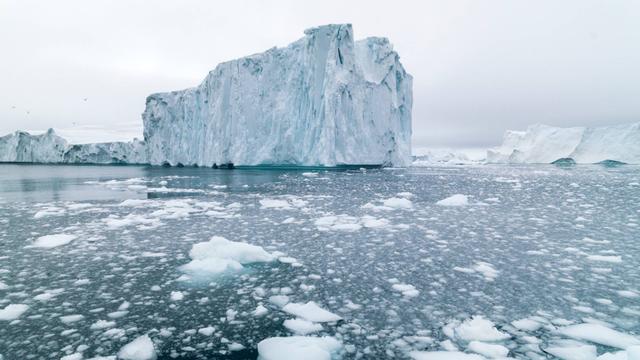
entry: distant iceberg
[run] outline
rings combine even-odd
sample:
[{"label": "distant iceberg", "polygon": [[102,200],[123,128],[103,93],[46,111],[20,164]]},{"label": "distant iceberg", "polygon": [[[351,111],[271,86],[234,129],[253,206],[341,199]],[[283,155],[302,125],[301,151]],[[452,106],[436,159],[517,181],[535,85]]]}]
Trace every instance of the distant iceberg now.
[{"label": "distant iceberg", "polygon": [[16,131],[15,133],[0,137],[0,162],[35,163],[77,163],[100,164],[144,164],[148,162],[144,142],[137,140],[126,142],[114,142],[87,144],[70,144],[64,139],[56,134],[52,128],[40,135],[33,135],[23,131]]},{"label": "distant iceberg", "polygon": [[170,165],[174,166],[259,165],[331,166],[358,165],[409,166],[411,162],[412,77],[405,71],[387,38],[372,37],[354,42],[352,26],[347,24],[323,26],[306,30],[304,37],[284,48],[274,48],[262,53],[222,63],[207,75],[202,84],[186,90],[155,94],[148,97],[143,115],[144,141],[70,145],[52,130],[40,135],[18,132],[0,138],[0,162],[135,164]]},{"label": "distant iceberg", "polygon": [[640,122],[636,123],[598,127],[582,127],[562,128],[543,125],[532,125],[525,131],[506,131],[502,146],[487,151],[487,163],[552,163],[562,160],[566,163],[570,158],[574,163],[583,164],[601,163],[606,164],[617,163],[640,164]]},{"label": "distant iceberg", "polygon": [[411,144],[412,78],[403,68],[396,53],[387,39],[374,37],[354,42],[352,26],[348,24],[323,26],[306,30],[304,37],[284,48],[274,48],[262,53],[222,63],[209,73],[202,84],[194,88],[148,96],[144,113],[144,135],[151,164],[189,165],[210,166],[214,164],[335,166],[340,165],[381,165],[408,166],[411,162]]},{"label": "distant iceberg", "polygon": [[476,165],[483,164],[485,161],[486,149],[474,148],[453,149],[443,148],[415,148],[413,152],[413,167],[427,167],[439,165],[449,166],[452,165]]}]

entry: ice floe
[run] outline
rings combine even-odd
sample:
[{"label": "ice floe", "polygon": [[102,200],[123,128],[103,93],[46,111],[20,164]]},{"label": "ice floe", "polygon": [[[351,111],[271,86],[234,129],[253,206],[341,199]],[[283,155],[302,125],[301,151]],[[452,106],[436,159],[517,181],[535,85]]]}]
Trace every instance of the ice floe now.
[{"label": "ice floe", "polygon": [[258,343],[259,358],[262,360],[298,360],[302,359],[309,360],[329,360],[343,348],[341,342],[332,337],[315,337],[294,336],[290,337],[274,337],[263,340]]},{"label": "ice floe", "polygon": [[25,304],[10,304],[0,310],[0,321],[12,321],[17,319],[25,312],[29,309],[29,306]]},{"label": "ice floe", "polygon": [[56,234],[52,235],[47,235],[39,237],[35,240],[31,246],[32,247],[48,249],[57,247],[62,246],[68,244],[72,241],[77,238],[77,236],[68,234]]},{"label": "ice floe", "polygon": [[193,245],[189,255],[193,260],[182,267],[182,270],[195,276],[201,276],[216,275],[228,271],[238,271],[243,269],[244,264],[263,262],[269,262],[275,260],[274,256],[263,249],[262,247],[245,243],[231,241],[219,236],[214,236],[207,242],[198,243]]}]

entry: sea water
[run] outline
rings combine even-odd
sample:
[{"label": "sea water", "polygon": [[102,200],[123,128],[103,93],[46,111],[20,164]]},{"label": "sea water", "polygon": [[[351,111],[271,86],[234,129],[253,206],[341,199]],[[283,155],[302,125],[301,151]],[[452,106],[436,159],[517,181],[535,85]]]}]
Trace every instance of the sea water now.
[{"label": "sea water", "polygon": [[[490,352],[483,345],[498,345],[496,355],[506,350],[509,357],[539,359],[584,351],[589,356],[622,350],[640,337],[640,168],[632,166],[609,168],[598,166],[486,166],[385,169],[322,170],[166,168],[161,167],[0,165],[0,313],[11,304],[26,305],[21,314],[0,321],[0,354],[6,359],[57,359],[67,355],[85,358],[116,355],[125,344],[146,333],[153,340],[159,359],[256,359],[258,343],[266,338],[295,335],[283,322],[296,317],[283,310],[284,303],[306,304],[311,301],[342,320],[315,324],[306,336],[332,336],[343,345],[333,357],[378,359],[418,357],[428,351]],[[215,237],[262,247],[275,261],[247,263],[239,270],[199,276],[183,271],[193,245]],[[622,336],[628,341],[620,345],[610,339]],[[570,328],[584,323],[596,328]],[[439,202],[455,195],[454,201]]]}]

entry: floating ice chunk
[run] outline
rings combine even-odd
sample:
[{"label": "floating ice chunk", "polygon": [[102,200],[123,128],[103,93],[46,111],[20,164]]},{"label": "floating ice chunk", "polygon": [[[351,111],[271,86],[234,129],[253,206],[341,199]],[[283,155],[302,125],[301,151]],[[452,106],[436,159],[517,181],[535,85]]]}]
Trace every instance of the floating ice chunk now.
[{"label": "floating ice chunk", "polygon": [[375,229],[388,227],[389,225],[389,221],[383,218],[377,219],[373,217],[369,216],[363,216],[361,220],[362,220],[362,225],[367,228],[375,228]]},{"label": "floating ice chunk", "polygon": [[84,316],[80,314],[74,314],[72,315],[60,316],[60,321],[66,324],[68,324],[80,321],[84,319]]},{"label": "floating ice chunk", "polygon": [[239,351],[245,349],[245,346],[241,344],[233,342],[232,343],[228,345],[228,350],[233,352],[234,351]]},{"label": "floating ice chunk", "polygon": [[451,196],[437,202],[436,203],[437,205],[444,206],[464,206],[468,205],[468,198],[466,195],[460,194],[456,194]]},{"label": "floating ice chunk", "polygon": [[490,344],[478,341],[471,341],[468,346],[468,350],[479,354],[489,358],[504,358],[509,354],[509,349],[504,346],[496,344]]},{"label": "floating ice chunk", "polygon": [[527,331],[535,331],[539,329],[542,325],[541,323],[530,318],[526,318],[520,320],[512,321],[511,324],[516,328],[520,330]]},{"label": "floating ice chunk", "polygon": [[90,329],[93,330],[100,330],[110,328],[115,326],[116,325],[115,321],[99,320],[98,320],[90,326]]},{"label": "floating ice chunk", "polygon": [[1,281],[0,282],[0,290],[5,290],[9,288],[9,286],[5,283]]},{"label": "floating ice chunk", "polygon": [[630,290],[621,290],[617,291],[617,293],[619,296],[627,298],[636,298],[640,296],[640,295],[638,292]]},{"label": "floating ice chunk", "polygon": [[492,281],[497,277],[498,273],[498,272],[495,268],[494,269],[492,264],[485,262],[479,261],[473,266],[473,270],[480,273],[484,276],[487,281]]},{"label": "floating ice chunk", "polygon": [[157,356],[152,340],[150,339],[148,335],[142,335],[131,342],[122,347],[118,353],[118,358],[124,360],[155,360]]},{"label": "floating ice chunk", "polygon": [[243,270],[243,265],[234,260],[217,258],[210,258],[208,259],[199,259],[193,260],[180,268],[184,271],[196,276],[208,276],[220,274],[226,272],[231,272]]},{"label": "floating ice chunk", "polygon": [[401,283],[397,283],[392,285],[392,289],[396,291],[400,292],[404,295],[402,296],[411,297],[415,297],[419,295],[419,290],[416,289],[413,285]]},{"label": "floating ice chunk", "polygon": [[186,265],[182,266],[182,270],[196,275],[202,275],[206,276],[219,274],[228,271],[238,271],[243,269],[243,264],[274,261],[275,257],[259,246],[238,242],[231,241],[219,236],[213,236],[210,241],[194,244],[189,254],[193,260]]},{"label": "floating ice chunk", "polygon": [[268,301],[273,304],[277,306],[282,308],[283,307],[289,303],[289,297],[285,295],[277,295],[269,297]]},{"label": "floating ice chunk", "polygon": [[65,214],[66,213],[65,209],[60,208],[56,207],[48,207],[44,209],[37,212],[34,216],[35,219],[38,219],[51,216],[61,216]]},{"label": "floating ice chunk", "polygon": [[477,261],[471,268],[461,267],[454,267],[453,270],[460,272],[472,274],[473,273],[480,273],[484,277],[486,281],[494,281],[497,276],[499,272],[494,268],[492,264],[480,261]]},{"label": "floating ice chunk", "polygon": [[318,175],[318,173],[314,172],[304,172],[303,171],[302,176],[307,177],[317,177]]},{"label": "floating ice chunk", "polygon": [[544,350],[548,353],[561,359],[566,360],[592,360],[596,359],[597,355],[597,349],[594,345],[590,345],[575,343],[577,344],[569,344],[565,346],[554,345],[545,349]]},{"label": "floating ice chunk", "polygon": [[348,232],[360,230],[362,226],[359,223],[359,219],[355,217],[344,215],[339,215],[335,216],[326,216],[316,219],[314,223],[318,230],[323,231],[348,231]]},{"label": "floating ice chunk", "polygon": [[101,356],[93,357],[86,360],[116,360],[116,356],[114,355],[112,356]]},{"label": "floating ice chunk", "polygon": [[341,317],[326,310],[322,308],[312,301],[310,301],[305,304],[297,303],[289,303],[284,306],[282,310],[288,313],[312,322],[332,322],[337,321],[342,319]]},{"label": "floating ice chunk", "polygon": [[332,356],[342,349],[342,345],[339,341],[332,337],[315,337],[294,336],[290,337],[274,337],[263,340],[258,343],[259,360],[298,360],[302,359],[309,360],[330,360]]},{"label": "floating ice chunk", "polygon": [[640,345],[640,338],[614,330],[600,324],[590,323],[584,323],[582,324],[572,325],[559,329],[559,333],[568,337],[580,340],[584,340],[603,345],[624,349],[636,345]]},{"label": "floating ice chunk", "polygon": [[593,261],[607,262],[614,263],[621,263],[622,261],[622,257],[620,256],[606,255],[589,255],[588,254],[587,259]]},{"label": "floating ice chunk", "polygon": [[494,323],[481,316],[475,316],[465,321],[454,329],[455,336],[466,341],[498,341],[510,338],[508,334],[500,331],[495,328]]},{"label": "floating ice chunk", "polygon": [[321,324],[316,323],[302,319],[288,319],[284,321],[283,326],[290,330],[294,333],[298,335],[305,335],[320,331],[323,329]]},{"label": "floating ice chunk", "polygon": [[41,294],[35,296],[33,300],[42,301],[48,301],[55,297],[65,291],[63,290],[65,289],[55,289],[53,290],[48,290]]},{"label": "floating ice chunk", "polygon": [[470,354],[457,351],[413,351],[409,353],[410,357],[415,360],[484,360],[484,357],[474,354]]},{"label": "floating ice chunk", "polygon": [[83,357],[82,353],[78,352],[72,354],[66,355],[60,358],[60,360],[82,360],[83,358]]},{"label": "floating ice chunk", "polygon": [[9,304],[4,308],[0,310],[0,321],[12,321],[17,319],[25,312],[26,312],[29,306],[24,304]]},{"label": "floating ice chunk", "polygon": [[112,215],[102,220],[106,225],[109,229],[114,230],[124,227],[138,225],[143,226],[148,229],[159,227],[162,223],[158,219],[154,218],[148,218],[144,216],[135,214],[129,214],[121,218]]},{"label": "floating ice chunk", "polygon": [[209,326],[207,327],[206,327],[198,329],[198,333],[203,335],[206,336],[211,336],[215,331],[215,327]]},{"label": "floating ice chunk", "polygon": [[274,256],[265,251],[262,247],[245,243],[230,241],[223,237],[218,236],[214,236],[207,242],[203,242],[194,244],[189,254],[192,259],[205,259],[214,257],[221,258],[232,259],[237,261],[242,264],[258,262],[268,262],[274,260]]},{"label": "floating ice chunk", "polygon": [[401,198],[393,197],[383,201],[383,205],[386,207],[393,209],[412,209],[413,205],[411,201],[406,198]]},{"label": "floating ice chunk", "polygon": [[172,291],[170,294],[170,299],[173,301],[180,301],[184,299],[184,295],[182,292],[178,291]]},{"label": "floating ice chunk", "polygon": [[47,235],[37,238],[35,242],[30,246],[32,247],[43,248],[47,249],[65,245],[76,239],[77,236],[73,235],[65,234],[55,234],[53,235]]},{"label": "floating ice chunk", "polygon": [[289,202],[285,200],[275,199],[261,199],[259,201],[261,205],[261,209],[270,209],[287,210],[292,208]]},{"label": "floating ice chunk", "polygon": [[267,308],[260,304],[259,304],[253,312],[252,314],[257,317],[260,317],[265,315],[268,313],[268,309]]}]

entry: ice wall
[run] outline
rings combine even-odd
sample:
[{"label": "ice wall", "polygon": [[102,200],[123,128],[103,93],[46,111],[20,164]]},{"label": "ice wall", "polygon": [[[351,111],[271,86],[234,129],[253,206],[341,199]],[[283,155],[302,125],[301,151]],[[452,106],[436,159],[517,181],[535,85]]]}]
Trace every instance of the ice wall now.
[{"label": "ice wall", "polygon": [[577,163],[596,163],[606,160],[611,160],[633,164],[640,164],[640,122],[628,124],[600,127],[582,127],[562,128],[543,125],[532,125],[524,132],[514,131],[506,131],[502,146],[487,151],[487,163],[550,163],[561,158],[571,158]]},{"label": "ice wall", "polygon": [[306,30],[304,37],[284,48],[273,48],[265,52],[219,64],[199,86],[181,91],[155,94],[148,97],[143,117],[145,138],[150,163],[158,165],[163,163],[206,166],[229,163],[237,165],[287,165],[332,166],[346,164],[408,166],[411,160],[411,133],[412,79],[399,62],[399,57],[386,38],[368,38],[354,43],[352,25],[328,25]]},{"label": "ice wall", "polygon": [[52,128],[40,135],[33,135],[23,131],[16,131],[15,133],[0,137],[0,162],[37,163],[77,163],[100,164],[144,164],[148,162],[145,146],[143,142],[136,140],[129,142],[117,142],[71,145],[61,137],[57,135]]}]

